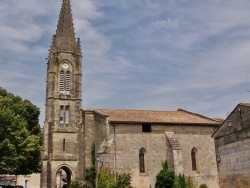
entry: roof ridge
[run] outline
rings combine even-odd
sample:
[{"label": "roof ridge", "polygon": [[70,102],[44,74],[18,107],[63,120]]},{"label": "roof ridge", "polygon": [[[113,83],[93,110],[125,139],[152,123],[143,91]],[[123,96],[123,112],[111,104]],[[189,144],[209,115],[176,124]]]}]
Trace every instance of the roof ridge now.
[{"label": "roof ridge", "polygon": [[113,109],[101,108],[97,108],[93,110],[103,110],[118,111],[147,111],[162,112],[178,112],[175,110],[158,110],[152,109],[154,110],[148,109]]},{"label": "roof ridge", "polygon": [[220,122],[216,120],[214,118],[210,118],[208,117],[197,113],[191,112],[190,111],[179,108],[176,110],[180,111],[194,115],[204,118],[217,122]]}]

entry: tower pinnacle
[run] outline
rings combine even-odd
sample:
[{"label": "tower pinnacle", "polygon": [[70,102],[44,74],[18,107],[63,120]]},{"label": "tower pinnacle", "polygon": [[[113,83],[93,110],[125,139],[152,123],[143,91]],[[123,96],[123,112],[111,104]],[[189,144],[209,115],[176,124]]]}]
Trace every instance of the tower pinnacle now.
[{"label": "tower pinnacle", "polygon": [[52,45],[52,48],[54,48],[59,51],[64,52],[71,52],[75,53],[77,49],[77,46],[75,37],[73,20],[71,10],[70,0],[63,0],[62,4],[59,18],[57,27],[56,34],[54,37]]}]

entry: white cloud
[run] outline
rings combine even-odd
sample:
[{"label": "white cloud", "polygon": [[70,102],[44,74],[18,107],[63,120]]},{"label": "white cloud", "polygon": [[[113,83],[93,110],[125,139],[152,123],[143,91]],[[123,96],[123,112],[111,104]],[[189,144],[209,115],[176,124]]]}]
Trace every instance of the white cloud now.
[{"label": "white cloud", "polygon": [[180,25],[179,21],[178,19],[174,19],[168,18],[165,20],[158,20],[154,22],[152,22],[150,23],[151,27],[153,27],[155,29],[178,29]]},{"label": "white cloud", "polygon": [[[127,1],[123,0],[102,0],[90,1],[75,0],[71,2],[74,19],[76,36],[81,38],[83,53],[83,85],[84,107],[134,108],[175,109],[179,107],[215,117],[222,117],[240,101],[247,102],[248,98],[247,92],[249,72],[250,30],[250,2],[246,0],[235,1],[231,0],[189,1],[191,0],[173,1],[161,0],[157,1],[147,0]],[[12,92],[30,100],[39,106],[42,112],[41,123],[44,118],[46,68],[46,59],[52,38],[55,33],[60,9],[61,1],[2,0],[0,10],[0,39],[1,43],[0,50],[0,85]]]}]

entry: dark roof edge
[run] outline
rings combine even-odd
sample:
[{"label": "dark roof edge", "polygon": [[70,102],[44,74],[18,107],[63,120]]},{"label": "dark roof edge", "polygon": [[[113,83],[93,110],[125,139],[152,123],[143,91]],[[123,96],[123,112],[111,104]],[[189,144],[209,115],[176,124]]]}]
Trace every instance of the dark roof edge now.
[{"label": "dark roof edge", "polygon": [[162,124],[177,125],[191,125],[198,126],[202,125],[213,126],[218,126],[219,124],[218,122],[212,123],[186,123],[170,122],[149,122],[133,121],[118,121],[110,120],[108,121],[112,124],[116,123],[119,124],[132,124],[130,123],[139,124],[145,123],[158,124]]},{"label": "dark roof edge", "polygon": [[[240,106],[250,107],[250,103],[243,103],[241,102],[236,105],[236,106],[230,113],[226,118],[216,130],[212,135],[211,137],[214,137],[216,133],[217,133],[224,123],[224,121],[225,123],[228,119],[236,109]],[[247,104],[249,105],[246,105]]]},{"label": "dark roof edge", "polygon": [[84,112],[91,113],[95,113],[103,116],[108,117],[109,115],[102,112],[98,110],[94,109],[80,109]]},{"label": "dark roof edge", "polygon": [[219,121],[213,118],[210,118],[206,116],[204,116],[200,114],[195,113],[179,108],[178,107],[177,111],[180,111],[194,115],[207,119],[211,120],[215,122],[219,123]]}]

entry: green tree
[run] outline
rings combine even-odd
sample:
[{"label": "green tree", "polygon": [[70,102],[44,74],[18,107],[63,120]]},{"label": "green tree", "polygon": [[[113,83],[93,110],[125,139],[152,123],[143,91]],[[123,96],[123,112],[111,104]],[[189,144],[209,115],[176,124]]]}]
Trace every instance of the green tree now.
[{"label": "green tree", "polygon": [[130,173],[123,173],[121,174],[117,174],[116,188],[132,188],[131,183],[132,178],[132,174]]},{"label": "green tree", "polygon": [[0,174],[22,174],[24,175],[33,173],[37,173],[41,171],[40,156],[42,149],[42,135],[40,127],[38,123],[39,119],[38,118],[40,113],[39,109],[28,100],[22,100],[22,98],[14,95],[8,92],[4,89],[0,87],[0,152]]},{"label": "green tree", "polygon": [[98,179],[97,188],[115,188],[116,185],[115,180],[115,175],[111,173],[108,169],[102,169],[100,172]]},{"label": "green tree", "polygon": [[115,180],[115,174],[111,173],[110,170],[106,169],[101,169],[101,170],[98,177],[97,188],[134,188],[131,185],[132,174],[130,173],[124,173],[120,174],[118,173],[116,174],[117,178],[117,180]]},{"label": "green tree", "polygon": [[158,188],[173,188],[174,185],[175,175],[173,171],[168,169],[168,165],[167,161],[166,161],[162,163],[162,170],[157,174],[156,178],[156,182],[155,187]]}]

